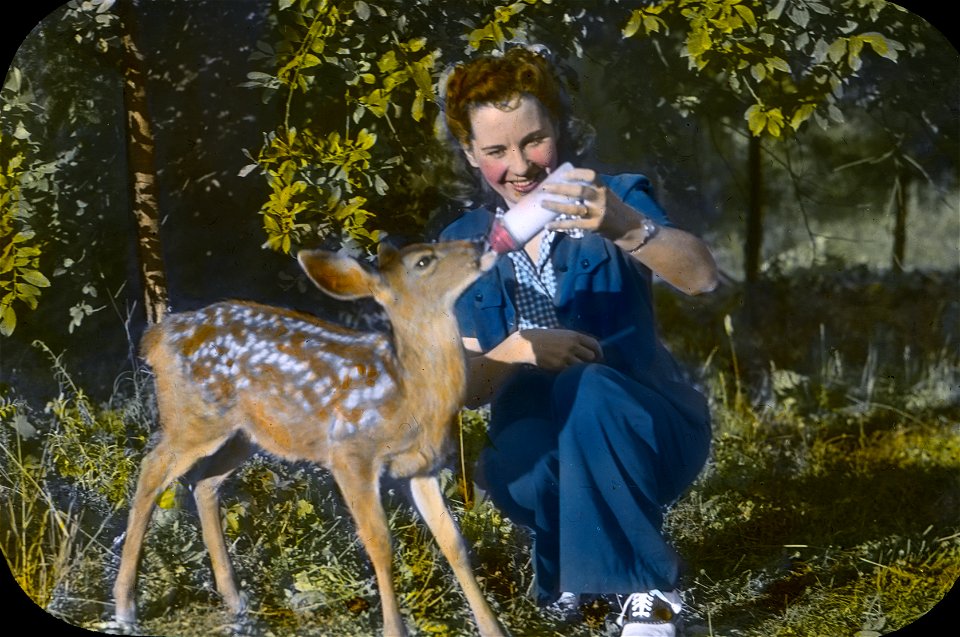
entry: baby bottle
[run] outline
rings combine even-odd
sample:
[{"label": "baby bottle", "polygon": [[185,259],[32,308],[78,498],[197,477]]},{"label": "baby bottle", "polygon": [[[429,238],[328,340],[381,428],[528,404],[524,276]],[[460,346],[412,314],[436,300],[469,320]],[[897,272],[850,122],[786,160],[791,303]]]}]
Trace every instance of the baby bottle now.
[{"label": "baby bottle", "polygon": [[564,182],[560,175],[573,167],[568,161],[555,169],[536,190],[523,197],[501,217],[495,220],[489,234],[488,241],[491,250],[500,254],[520,249],[549,222],[556,217],[557,213],[543,207],[542,202],[547,199],[564,203],[574,203],[572,198],[545,192],[542,186],[552,183]]}]

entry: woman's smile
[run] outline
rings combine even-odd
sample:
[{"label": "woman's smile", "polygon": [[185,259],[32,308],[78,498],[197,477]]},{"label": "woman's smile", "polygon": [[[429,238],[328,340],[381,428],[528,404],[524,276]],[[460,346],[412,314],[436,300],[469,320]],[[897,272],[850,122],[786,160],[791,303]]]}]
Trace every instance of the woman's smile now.
[{"label": "woman's smile", "polygon": [[539,174],[536,179],[525,178],[521,179],[510,180],[507,182],[517,193],[521,197],[535,190],[545,178],[546,174]]}]

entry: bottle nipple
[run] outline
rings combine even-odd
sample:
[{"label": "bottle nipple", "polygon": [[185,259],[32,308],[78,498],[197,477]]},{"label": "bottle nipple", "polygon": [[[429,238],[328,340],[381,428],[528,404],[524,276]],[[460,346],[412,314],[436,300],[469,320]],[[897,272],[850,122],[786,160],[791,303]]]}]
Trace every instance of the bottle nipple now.
[{"label": "bottle nipple", "polygon": [[490,249],[498,254],[502,254],[519,249],[521,247],[518,243],[505,227],[499,220],[495,220],[487,239]]}]

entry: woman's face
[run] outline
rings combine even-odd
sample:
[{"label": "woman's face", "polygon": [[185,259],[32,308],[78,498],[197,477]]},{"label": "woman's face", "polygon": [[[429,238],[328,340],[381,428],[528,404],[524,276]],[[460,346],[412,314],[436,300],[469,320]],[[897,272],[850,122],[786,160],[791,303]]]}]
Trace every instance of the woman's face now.
[{"label": "woman's face", "polygon": [[528,95],[521,95],[511,100],[504,106],[485,104],[472,108],[470,119],[473,136],[470,144],[463,149],[470,164],[479,169],[486,182],[512,206],[525,195],[533,191],[558,164],[558,139],[557,128],[546,110],[536,98]]}]

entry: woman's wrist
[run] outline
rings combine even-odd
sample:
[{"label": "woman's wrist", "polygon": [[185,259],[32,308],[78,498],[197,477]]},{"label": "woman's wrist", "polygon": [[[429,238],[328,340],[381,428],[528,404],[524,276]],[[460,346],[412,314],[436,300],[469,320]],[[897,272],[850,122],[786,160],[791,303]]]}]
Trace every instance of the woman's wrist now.
[{"label": "woman's wrist", "polygon": [[632,254],[635,253],[645,247],[659,232],[660,226],[651,219],[649,217],[643,216],[641,222],[642,236],[632,249],[627,250]]},{"label": "woman's wrist", "polygon": [[640,250],[648,244],[660,231],[660,226],[650,218],[640,213],[635,214],[635,221],[630,229],[620,235],[614,242],[619,247],[625,251],[632,254]]}]

